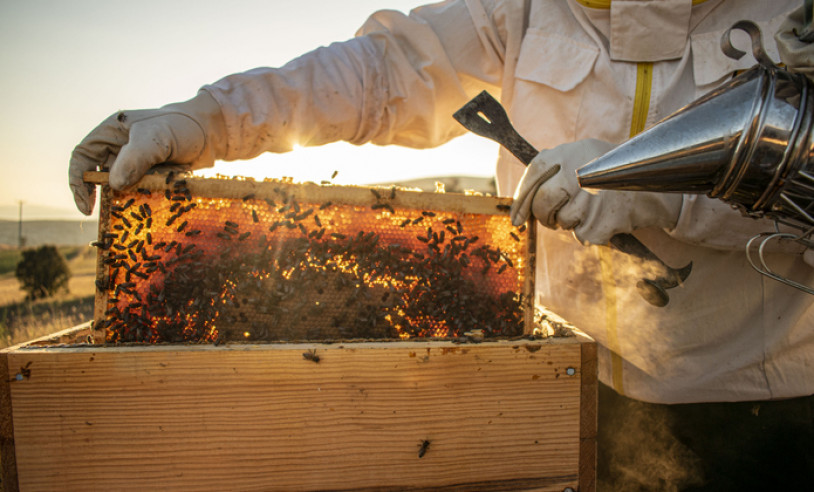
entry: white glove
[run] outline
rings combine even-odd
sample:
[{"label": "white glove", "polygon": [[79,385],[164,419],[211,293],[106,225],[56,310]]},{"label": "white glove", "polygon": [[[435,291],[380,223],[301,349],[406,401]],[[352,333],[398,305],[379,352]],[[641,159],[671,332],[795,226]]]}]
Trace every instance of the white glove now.
[{"label": "white glove", "polygon": [[121,111],[109,117],[87,135],[73,151],[69,168],[69,181],[77,207],[85,215],[91,215],[95,200],[95,187],[83,182],[83,172],[106,168],[110,168],[109,183],[113,189],[124,189],[133,185],[155,165],[165,163],[182,164],[189,170],[212,167],[215,161],[226,154],[226,138],[225,125],[219,105],[210,94],[202,90],[194,99],[149,110]]},{"label": "white glove", "polygon": [[803,31],[804,25],[804,14],[803,7],[792,11],[775,34],[775,39],[781,60],[790,71],[801,73],[810,79],[814,81],[814,44],[801,41],[797,36]]},{"label": "white glove", "polygon": [[544,226],[554,229],[560,228],[573,231],[577,239],[582,243],[606,245],[615,234],[632,232],[640,228],[653,227],[672,229],[677,223],[683,199],[681,194],[656,193],[632,191],[609,191],[589,192],[579,187],[575,171],[588,162],[612,149],[615,145],[599,140],[584,140],[541,151],[532,161],[526,170],[516,191],[511,211],[513,225],[522,225],[532,213]]}]

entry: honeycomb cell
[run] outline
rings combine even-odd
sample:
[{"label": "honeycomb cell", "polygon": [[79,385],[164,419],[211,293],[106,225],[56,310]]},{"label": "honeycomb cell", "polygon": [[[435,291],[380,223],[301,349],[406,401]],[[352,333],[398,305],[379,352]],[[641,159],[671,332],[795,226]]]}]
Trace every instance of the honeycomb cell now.
[{"label": "honeycomb cell", "polygon": [[504,199],[429,193],[397,189],[326,186],[271,180],[257,182],[245,180],[159,177],[151,176],[132,192],[110,192],[103,206],[99,243],[102,267],[97,284],[103,290],[104,316],[96,321],[106,328],[107,342],[194,342],[370,339],[451,338],[479,329],[488,337],[511,337],[523,334],[529,285],[529,231],[511,225]]}]

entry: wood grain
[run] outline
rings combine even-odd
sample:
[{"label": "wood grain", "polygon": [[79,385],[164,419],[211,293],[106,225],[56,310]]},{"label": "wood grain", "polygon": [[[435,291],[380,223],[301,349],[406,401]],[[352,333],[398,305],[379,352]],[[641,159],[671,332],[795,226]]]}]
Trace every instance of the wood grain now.
[{"label": "wood grain", "polygon": [[[550,490],[577,489],[584,474],[585,422],[581,417],[587,400],[580,396],[582,385],[596,376],[582,377],[583,345],[594,342],[576,336],[533,341],[462,344],[439,342],[197,346],[20,348],[1,353],[7,363],[16,452],[16,469],[20,490],[385,490]],[[320,362],[305,360],[303,352],[315,349]],[[418,458],[420,442],[431,441],[424,457]],[[27,365],[31,375],[18,380],[16,376]]]},{"label": "wood grain", "polygon": [[18,483],[14,434],[12,404],[10,390],[11,380],[7,357],[3,352],[0,356],[0,458],[2,458],[2,466],[0,466],[0,478],[2,478],[2,484],[5,492],[16,492],[19,490]]},{"label": "wood grain", "polygon": [[587,336],[578,332],[577,336],[583,340],[581,347],[581,386],[580,439],[580,455],[579,472],[580,492],[594,492],[596,488],[598,415],[598,370],[597,345]]},{"label": "wood grain", "polygon": [[[107,252],[101,248],[97,248],[96,269],[96,286],[94,302],[94,314],[95,326],[103,326],[99,322],[104,319],[107,307],[108,295],[108,289],[99,289],[98,284],[107,285],[110,277],[109,268],[105,265],[104,261],[107,257]],[[108,184],[101,186],[100,195],[98,231],[97,241],[105,244],[104,234],[110,232],[110,213],[111,189]],[[96,344],[101,344],[105,342],[106,334],[104,329],[92,329],[92,338]]]}]

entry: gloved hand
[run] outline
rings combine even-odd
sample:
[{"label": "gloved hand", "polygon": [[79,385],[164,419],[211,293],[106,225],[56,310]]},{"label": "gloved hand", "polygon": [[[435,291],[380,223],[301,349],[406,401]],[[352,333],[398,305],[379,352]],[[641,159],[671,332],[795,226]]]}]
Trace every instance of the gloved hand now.
[{"label": "gloved hand", "polygon": [[798,35],[802,33],[804,28],[804,14],[803,7],[792,11],[775,34],[775,40],[777,45],[781,60],[790,71],[804,74],[805,76],[814,81],[814,43],[809,43],[800,40]]},{"label": "gloved hand", "polygon": [[655,227],[671,229],[676,225],[682,205],[682,195],[676,194],[629,191],[609,191],[589,192],[579,187],[575,171],[588,162],[612,149],[614,145],[603,141],[590,139],[561,145],[555,148],[541,151],[528,166],[515,193],[511,214],[513,225],[520,226],[532,213],[544,226],[554,229],[560,228],[573,231],[578,240],[583,243],[605,245],[616,233],[629,233],[640,228]]},{"label": "gloved hand", "polygon": [[83,182],[83,172],[106,168],[110,170],[109,183],[113,189],[124,189],[133,185],[155,165],[163,163],[181,164],[188,170],[212,167],[216,159],[226,156],[226,138],[225,125],[219,105],[209,93],[201,91],[197,96],[187,101],[149,110],[121,111],[109,117],[86,136],[74,150],[70,159],[69,180],[77,208],[86,215],[91,215],[95,200],[95,187]]}]

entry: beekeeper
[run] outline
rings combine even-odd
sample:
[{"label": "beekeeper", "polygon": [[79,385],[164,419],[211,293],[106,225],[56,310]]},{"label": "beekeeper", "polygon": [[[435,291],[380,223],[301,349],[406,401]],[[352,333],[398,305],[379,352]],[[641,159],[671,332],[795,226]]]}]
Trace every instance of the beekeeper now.
[{"label": "beekeeper", "polygon": [[[533,214],[543,226],[538,233],[536,299],[590,334],[599,343],[599,379],[620,394],[654,403],[766,400],[814,394],[814,297],[757,274],[747,262],[743,247],[752,234],[773,229],[771,223],[744,218],[721,201],[693,195],[579,191],[574,170],[756,63],[749,55],[736,62],[721,54],[720,36],[738,20],[749,19],[761,26],[768,54],[780,60],[772,35],[799,1],[725,0],[539,0],[453,0],[416,9],[408,16],[392,10],[373,14],[352,40],[317,49],[279,68],[260,68],[229,76],[202,88],[192,100],[149,110],[121,111],[108,118],[76,147],[70,162],[70,182],[79,210],[90,215],[94,201],[94,189],[81,181],[85,171],[109,166],[111,187],[127,188],[158,163],[174,162],[196,169],[212,166],[216,160],[250,159],[264,152],[287,152],[295,145],[318,145],[336,141],[426,148],[442,144],[466,132],[450,115],[483,89],[500,99],[517,130],[542,151],[528,169],[502,149],[497,162],[498,193],[516,197],[512,218],[522,221]],[[684,285],[671,290],[667,307],[651,306],[638,295],[634,285],[647,273],[627,256],[604,245],[615,232],[632,232],[670,266],[694,265]],[[768,255],[773,268],[804,283],[814,284],[814,269],[804,262],[801,251],[790,248]]]}]

